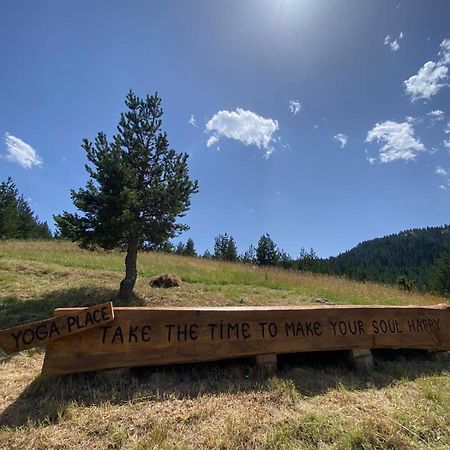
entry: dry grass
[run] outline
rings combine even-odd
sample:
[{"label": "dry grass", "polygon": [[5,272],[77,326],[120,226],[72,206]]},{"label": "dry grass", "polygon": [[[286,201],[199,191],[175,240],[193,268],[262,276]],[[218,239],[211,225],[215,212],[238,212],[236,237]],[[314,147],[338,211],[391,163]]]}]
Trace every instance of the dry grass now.
[{"label": "dry grass", "polygon": [[[242,449],[386,449],[450,449],[450,362],[431,360],[422,355],[378,355],[374,371],[357,373],[343,366],[339,355],[333,363],[333,355],[286,357],[278,374],[270,378],[262,377],[247,360],[174,367],[136,372],[121,371],[72,376],[51,380],[39,378],[43,355],[42,351],[27,351],[0,362],[0,449],[40,449],[61,448],[112,449],[171,449],[175,448]],[[423,304],[444,303],[445,299],[417,293],[407,294],[394,288],[370,283],[360,284],[343,279],[275,270],[260,270],[249,267],[159,254],[140,255],[140,278],[136,287],[137,296],[128,304],[167,305],[235,305],[296,304],[323,301],[341,303]],[[70,243],[6,242],[0,244],[0,327],[49,316],[56,306],[86,305],[113,298],[122,275],[123,253],[83,252]],[[149,286],[149,276],[172,272],[182,279],[183,286],[171,289],[156,289]]]}]

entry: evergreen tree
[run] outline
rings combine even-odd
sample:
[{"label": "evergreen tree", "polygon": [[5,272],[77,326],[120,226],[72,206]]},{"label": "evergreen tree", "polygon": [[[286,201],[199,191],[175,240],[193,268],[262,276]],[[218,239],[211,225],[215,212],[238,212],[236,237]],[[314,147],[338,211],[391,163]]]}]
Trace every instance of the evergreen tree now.
[{"label": "evergreen tree", "polygon": [[431,270],[431,289],[441,295],[449,297],[450,295],[450,253],[447,253],[438,258]]},{"label": "evergreen tree", "polygon": [[229,237],[226,232],[224,235],[219,235],[215,237],[214,252],[214,257],[215,259],[224,260],[226,259],[227,250],[228,246],[228,241]]},{"label": "evergreen tree", "polygon": [[240,256],[240,260],[245,263],[249,263],[251,264],[256,262],[256,251],[253,245],[251,244],[247,250]]},{"label": "evergreen tree", "polygon": [[181,242],[180,242],[176,245],[175,249],[175,253],[178,255],[184,255],[185,253],[185,245]]},{"label": "evergreen tree", "polygon": [[258,242],[258,245],[256,249],[256,258],[259,265],[262,266],[275,265],[277,261],[277,251],[276,246],[272,239],[271,239],[269,234],[264,234],[266,235],[261,236]]},{"label": "evergreen tree", "polygon": [[206,259],[212,259],[213,256],[209,250],[208,249],[203,253],[202,257]]},{"label": "evergreen tree", "polygon": [[0,238],[7,239],[13,238],[18,239],[48,239],[52,238],[51,230],[46,222],[40,222],[23,196],[19,194],[17,189],[11,178],[8,178],[7,181],[0,184]]},{"label": "evergreen tree", "polygon": [[225,260],[228,261],[234,262],[238,259],[237,248],[233,237],[231,235],[228,240],[226,249]]},{"label": "evergreen tree", "polygon": [[109,143],[104,132],[99,132],[93,144],[85,138],[82,146],[85,151],[90,165],[85,165],[89,178],[85,188],[70,192],[74,205],[85,215],[73,214],[66,212],[54,218],[62,236],[78,241],[81,247],[92,248],[99,246],[105,249],[119,248],[126,250],[125,267],[125,276],[120,285],[120,297],[127,297],[131,295],[137,278],[137,257],[138,249],[143,248],[146,242],[155,245],[160,245],[188,228],[185,224],[176,223],[177,218],[183,216],[190,206],[190,196],[198,191],[197,181],[190,181],[187,162],[188,155],[170,149],[167,134],[161,131],[163,113],[160,99],[157,94],[140,99],[131,90],[126,97],[125,104],[128,110],[121,115],[117,133]]},{"label": "evergreen tree", "polygon": [[196,257],[197,255],[194,244],[194,241],[190,238],[189,238],[185,246],[184,253],[182,253],[186,256],[189,256]]},{"label": "evergreen tree", "polygon": [[279,250],[278,253],[277,257],[278,263],[282,268],[286,269],[291,268],[293,263],[292,259],[289,254],[288,254],[283,250]]}]

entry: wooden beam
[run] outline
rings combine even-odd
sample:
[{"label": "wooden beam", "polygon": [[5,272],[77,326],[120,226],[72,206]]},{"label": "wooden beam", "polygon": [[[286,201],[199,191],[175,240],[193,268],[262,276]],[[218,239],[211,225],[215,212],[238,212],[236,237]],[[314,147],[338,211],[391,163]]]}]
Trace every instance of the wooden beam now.
[{"label": "wooden beam", "polygon": [[[43,374],[59,374],[116,368],[199,362],[241,357],[309,351],[387,348],[414,348],[430,350],[441,350],[450,349],[450,306],[440,305],[431,307],[333,306],[320,305],[309,307],[244,307],[222,308],[114,308],[116,318],[109,324],[49,343],[43,369]],[[58,315],[75,314],[79,309],[61,309],[54,312]]]},{"label": "wooden beam", "polygon": [[86,308],[67,309],[65,314],[61,314],[56,317],[40,321],[36,321],[0,331],[0,346],[6,353],[10,353],[45,345],[49,342],[79,333],[84,332],[108,323],[114,320],[114,314],[112,303],[109,302]]}]

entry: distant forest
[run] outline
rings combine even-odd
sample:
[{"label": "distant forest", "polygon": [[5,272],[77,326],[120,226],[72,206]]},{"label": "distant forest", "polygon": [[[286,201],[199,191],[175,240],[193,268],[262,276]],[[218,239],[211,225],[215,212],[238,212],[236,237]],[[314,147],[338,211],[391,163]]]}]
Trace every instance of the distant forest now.
[{"label": "distant forest", "polygon": [[[170,241],[156,247],[144,242],[140,244],[141,250],[160,251],[182,255],[265,266],[274,266],[287,269],[313,272],[347,277],[361,281],[373,281],[398,285],[400,289],[409,290],[416,289],[434,291],[450,297],[450,224],[445,226],[406,230],[399,233],[363,242],[352,249],[333,257],[324,259],[318,258],[313,249],[307,250],[302,248],[297,256],[293,257],[278,247],[268,234],[261,236],[256,246],[251,245],[245,252],[239,254],[234,238],[226,233],[216,236],[213,251],[206,250],[203,255],[197,255],[194,242],[191,238],[185,243],[180,242],[174,246]],[[12,180],[0,183],[0,239],[38,239],[67,238],[60,232],[53,236],[47,223],[39,221],[26,200],[18,191]]]}]

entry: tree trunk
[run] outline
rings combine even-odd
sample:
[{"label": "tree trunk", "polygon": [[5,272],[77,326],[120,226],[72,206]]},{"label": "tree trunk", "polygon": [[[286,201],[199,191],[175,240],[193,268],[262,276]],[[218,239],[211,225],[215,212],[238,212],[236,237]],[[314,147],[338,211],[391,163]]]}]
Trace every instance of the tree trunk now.
[{"label": "tree trunk", "polygon": [[130,237],[127,248],[127,254],[125,258],[125,267],[126,271],[125,278],[121,281],[120,286],[119,297],[123,299],[127,299],[132,295],[134,287],[137,277],[137,263],[138,241],[137,237]]}]

